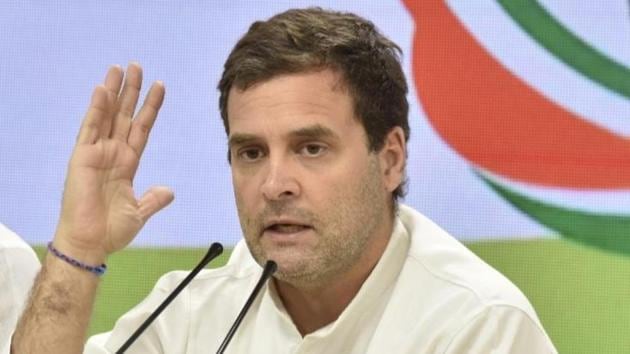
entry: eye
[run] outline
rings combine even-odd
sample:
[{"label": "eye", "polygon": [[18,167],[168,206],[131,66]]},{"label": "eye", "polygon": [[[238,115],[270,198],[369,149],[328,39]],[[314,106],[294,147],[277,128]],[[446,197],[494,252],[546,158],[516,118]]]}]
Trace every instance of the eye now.
[{"label": "eye", "polygon": [[257,147],[252,147],[248,148],[245,148],[238,151],[237,155],[239,159],[248,162],[253,162],[258,160],[262,158],[264,154],[262,150],[263,149],[261,149]]},{"label": "eye", "polygon": [[327,149],[327,147],[320,144],[310,143],[302,146],[300,150],[300,153],[308,157],[316,157],[321,155],[325,153]]}]

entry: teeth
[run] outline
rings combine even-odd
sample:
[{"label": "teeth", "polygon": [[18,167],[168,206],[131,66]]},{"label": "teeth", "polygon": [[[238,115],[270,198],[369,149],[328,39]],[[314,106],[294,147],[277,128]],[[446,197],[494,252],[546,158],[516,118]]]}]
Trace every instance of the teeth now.
[{"label": "teeth", "polygon": [[291,233],[298,232],[306,228],[306,227],[302,225],[288,224],[276,224],[271,227],[273,230],[285,233]]}]

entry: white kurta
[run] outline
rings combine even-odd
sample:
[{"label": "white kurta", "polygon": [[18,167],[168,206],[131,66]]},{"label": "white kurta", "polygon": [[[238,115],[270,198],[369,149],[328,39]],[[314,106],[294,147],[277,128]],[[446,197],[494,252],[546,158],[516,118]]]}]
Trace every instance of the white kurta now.
[{"label": "white kurta", "polygon": [[[264,289],[248,313],[225,353],[455,353],[552,353],[556,352],[527,299],[514,285],[432,222],[411,208],[401,205],[392,237],[381,259],[356,296],[336,321],[304,337],[299,334],[270,283]],[[254,261],[242,241],[237,245],[228,264],[220,269],[203,271],[158,318],[130,349],[127,353],[212,353],[216,351],[261,274],[261,269]],[[113,353],[184,277],[187,272],[173,272],[162,277],[150,295],[140,304],[120,319],[112,332],[92,337],[86,346],[85,353]]]},{"label": "white kurta", "polygon": [[22,311],[35,277],[40,268],[40,263],[35,253],[30,246],[20,239],[17,235],[0,223],[0,353],[4,354],[8,354],[10,349],[10,340],[16,325],[18,319]]}]

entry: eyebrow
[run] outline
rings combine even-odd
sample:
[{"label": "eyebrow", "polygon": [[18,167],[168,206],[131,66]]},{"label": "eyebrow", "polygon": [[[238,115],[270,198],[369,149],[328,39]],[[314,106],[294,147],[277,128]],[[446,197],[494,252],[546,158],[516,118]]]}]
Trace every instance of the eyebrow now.
[{"label": "eyebrow", "polygon": [[[311,139],[334,138],[338,138],[338,135],[334,133],[334,131],[320,124],[315,124],[310,126],[305,127],[289,132],[289,136],[293,138],[307,138]],[[260,140],[260,136],[246,133],[234,133],[229,138],[228,147],[231,147],[245,144]]]},{"label": "eyebrow", "polygon": [[306,127],[290,132],[290,136],[305,138],[310,138],[314,139],[319,138],[335,138],[338,136],[331,129],[324,126],[320,124],[314,124],[314,125]]},{"label": "eyebrow", "polygon": [[230,136],[228,142],[228,147],[232,147],[236,145],[240,145],[255,141],[259,139],[256,135],[250,134],[239,133],[235,133]]}]

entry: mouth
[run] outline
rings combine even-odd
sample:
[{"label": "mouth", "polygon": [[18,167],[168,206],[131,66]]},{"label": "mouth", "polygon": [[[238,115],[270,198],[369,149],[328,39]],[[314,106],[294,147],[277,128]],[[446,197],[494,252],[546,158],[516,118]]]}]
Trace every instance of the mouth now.
[{"label": "mouth", "polygon": [[313,229],[311,225],[304,223],[296,221],[290,220],[276,220],[265,223],[262,234],[268,236],[284,238],[300,234],[306,231]]},{"label": "mouth", "polygon": [[265,227],[264,231],[270,231],[275,233],[288,234],[300,232],[312,228],[307,225],[298,224],[284,223],[275,223]]}]

